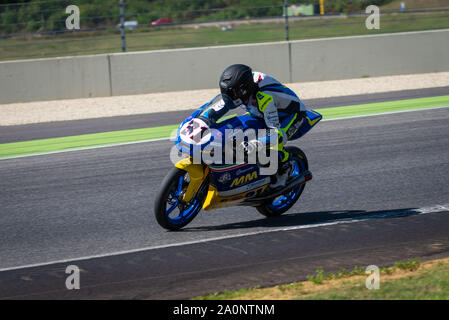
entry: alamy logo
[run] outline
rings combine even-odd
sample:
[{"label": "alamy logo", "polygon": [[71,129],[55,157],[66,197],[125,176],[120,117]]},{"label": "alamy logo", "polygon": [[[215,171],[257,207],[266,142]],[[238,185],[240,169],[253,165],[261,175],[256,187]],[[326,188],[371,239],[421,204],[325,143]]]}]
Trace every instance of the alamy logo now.
[{"label": "alamy logo", "polygon": [[[217,165],[224,164],[258,164],[260,167],[259,175],[272,175],[277,172],[278,162],[278,153],[269,151],[270,148],[276,149],[277,145],[277,134],[274,129],[248,129],[244,131],[240,129],[225,129],[224,135],[215,129],[209,129],[202,119],[194,119],[183,125],[179,131],[178,148],[176,145],[172,147],[170,154],[171,163],[176,163],[185,158],[185,155],[189,155],[192,159],[192,163],[197,164],[213,164]],[[233,182],[231,186],[240,185],[254,179],[259,173],[251,173],[247,179],[247,175],[240,177]],[[274,143],[263,143],[257,138],[261,138],[269,136]],[[224,176],[220,177],[223,182],[230,177]],[[177,136],[175,131],[171,138],[175,140]]]},{"label": "alamy logo", "polygon": [[371,266],[366,267],[365,273],[369,275],[366,280],[366,288],[370,290],[376,289],[374,290],[376,290],[380,288],[380,271],[378,267],[374,265],[369,265]]},{"label": "alamy logo", "polygon": [[380,29],[380,10],[378,6],[374,5],[371,5],[366,8],[366,14],[370,14],[365,21],[365,25],[368,30],[376,29]]},{"label": "alamy logo", "polygon": [[65,285],[68,290],[80,289],[80,270],[78,266],[74,265],[68,265],[66,269],[65,273],[70,275],[66,278],[66,280]]},{"label": "alamy logo", "polygon": [[65,24],[66,22],[66,28],[69,30],[80,29],[80,11],[78,6],[74,5],[70,5],[66,7],[66,11],[64,11],[68,14],[70,14],[66,19]]}]

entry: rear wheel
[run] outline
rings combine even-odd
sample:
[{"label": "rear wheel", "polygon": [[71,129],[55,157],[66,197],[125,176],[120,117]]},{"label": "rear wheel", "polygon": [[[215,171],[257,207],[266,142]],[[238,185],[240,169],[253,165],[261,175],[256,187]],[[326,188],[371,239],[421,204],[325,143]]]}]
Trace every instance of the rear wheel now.
[{"label": "rear wheel", "polygon": [[[297,201],[301,195],[305,187],[305,183],[294,188],[287,193],[277,197],[269,200],[263,205],[256,208],[260,213],[268,217],[273,217],[280,216],[291,208]],[[287,183],[301,174],[308,169],[308,162],[305,153],[300,149],[296,147],[286,147],[286,150],[290,153],[291,159],[293,169],[288,179]]]},{"label": "rear wheel", "polygon": [[155,201],[154,212],[158,223],[164,228],[171,230],[177,230],[185,226],[192,221],[201,209],[203,203],[205,198],[205,187],[203,183],[196,195],[191,201],[187,202],[183,201],[182,198],[190,181],[189,174],[185,171],[174,167],[165,178],[162,183],[160,190],[156,197]]}]

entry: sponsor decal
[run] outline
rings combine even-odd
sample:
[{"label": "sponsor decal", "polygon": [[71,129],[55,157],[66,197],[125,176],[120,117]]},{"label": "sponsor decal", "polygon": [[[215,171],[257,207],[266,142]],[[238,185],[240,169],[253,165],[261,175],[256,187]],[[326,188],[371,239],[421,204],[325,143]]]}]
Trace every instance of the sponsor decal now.
[{"label": "sponsor decal", "polygon": [[231,187],[238,186],[244,184],[253,180],[253,179],[257,179],[258,175],[257,176],[257,171],[253,171],[252,173],[249,173],[244,176],[241,176],[234,179],[231,185]]},{"label": "sponsor decal", "polygon": [[290,137],[296,132],[297,128],[295,126],[291,126],[288,130],[287,132],[287,136]]},{"label": "sponsor decal", "polygon": [[259,191],[263,192],[270,182],[270,178],[268,176],[267,178],[258,180],[254,182],[229,190],[225,191],[219,191],[218,194],[221,197],[233,197],[239,198],[242,196],[248,197],[256,195],[254,193],[249,195],[244,193],[251,192],[252,192],[260,189],[255,189],[263,187],[264,188]]},{"label": "sponsor decal", "polygon": [[251,168],[241,169],[240,169],[236,171],[236,175],[239,176],[244,173],[248,171],[254,169],[250,167]]},{"label": "sponsor decal", "polygon": [[218,180],[220,183],[224,183],[231,180],[231,176],[230,173],[227,172],[223,174],[218,178]]}]

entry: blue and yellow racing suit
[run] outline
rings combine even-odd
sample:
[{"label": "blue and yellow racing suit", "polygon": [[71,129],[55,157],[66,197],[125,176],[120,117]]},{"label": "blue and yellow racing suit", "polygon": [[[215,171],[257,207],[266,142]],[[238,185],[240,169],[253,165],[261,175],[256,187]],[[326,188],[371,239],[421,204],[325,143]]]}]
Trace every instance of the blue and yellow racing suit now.
[{"label": "blue and yellow racing suit", "polygon": [[[304,120],[306,108],[294,92],[269,75],[258,72],[253,72],[254,81],[258,84],[259,90],[250,98],[249,103],[245,106],[250,115],[256,118],[263,119],[268,129],[273,129],[277,132],[278,138],[277,144],[272,141],[270,149],[277,150],[281,162],[286,162],[289,158],[289,153],[285,150],[284,146],[287,141],[292,139],[300,127]],[[236,107],[231,101],[226,101],[225,97],[222,106],[220,110],[215,109],[210,113],[203,114],[203,116],[214,122],[220,117],[232,109]],[[270,141],[270,137],[261,137],[258,139],[267,145]]]}]

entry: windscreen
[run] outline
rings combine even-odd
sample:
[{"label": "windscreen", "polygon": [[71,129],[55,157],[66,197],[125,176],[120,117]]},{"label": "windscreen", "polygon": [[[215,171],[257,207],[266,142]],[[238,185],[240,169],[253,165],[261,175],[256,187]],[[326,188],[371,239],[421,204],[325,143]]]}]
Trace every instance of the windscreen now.
[{"label": "windscreen", "polygon": [[222,98],[222,94],[219,94],[211,101],[209,105],[204,108],[200,115],[210,120],[214,123],[219,121],[220,119],[227,118],[233,115],[240,115],[246,111],[243,105],[242,108],[225,108],[225,104]]}]

